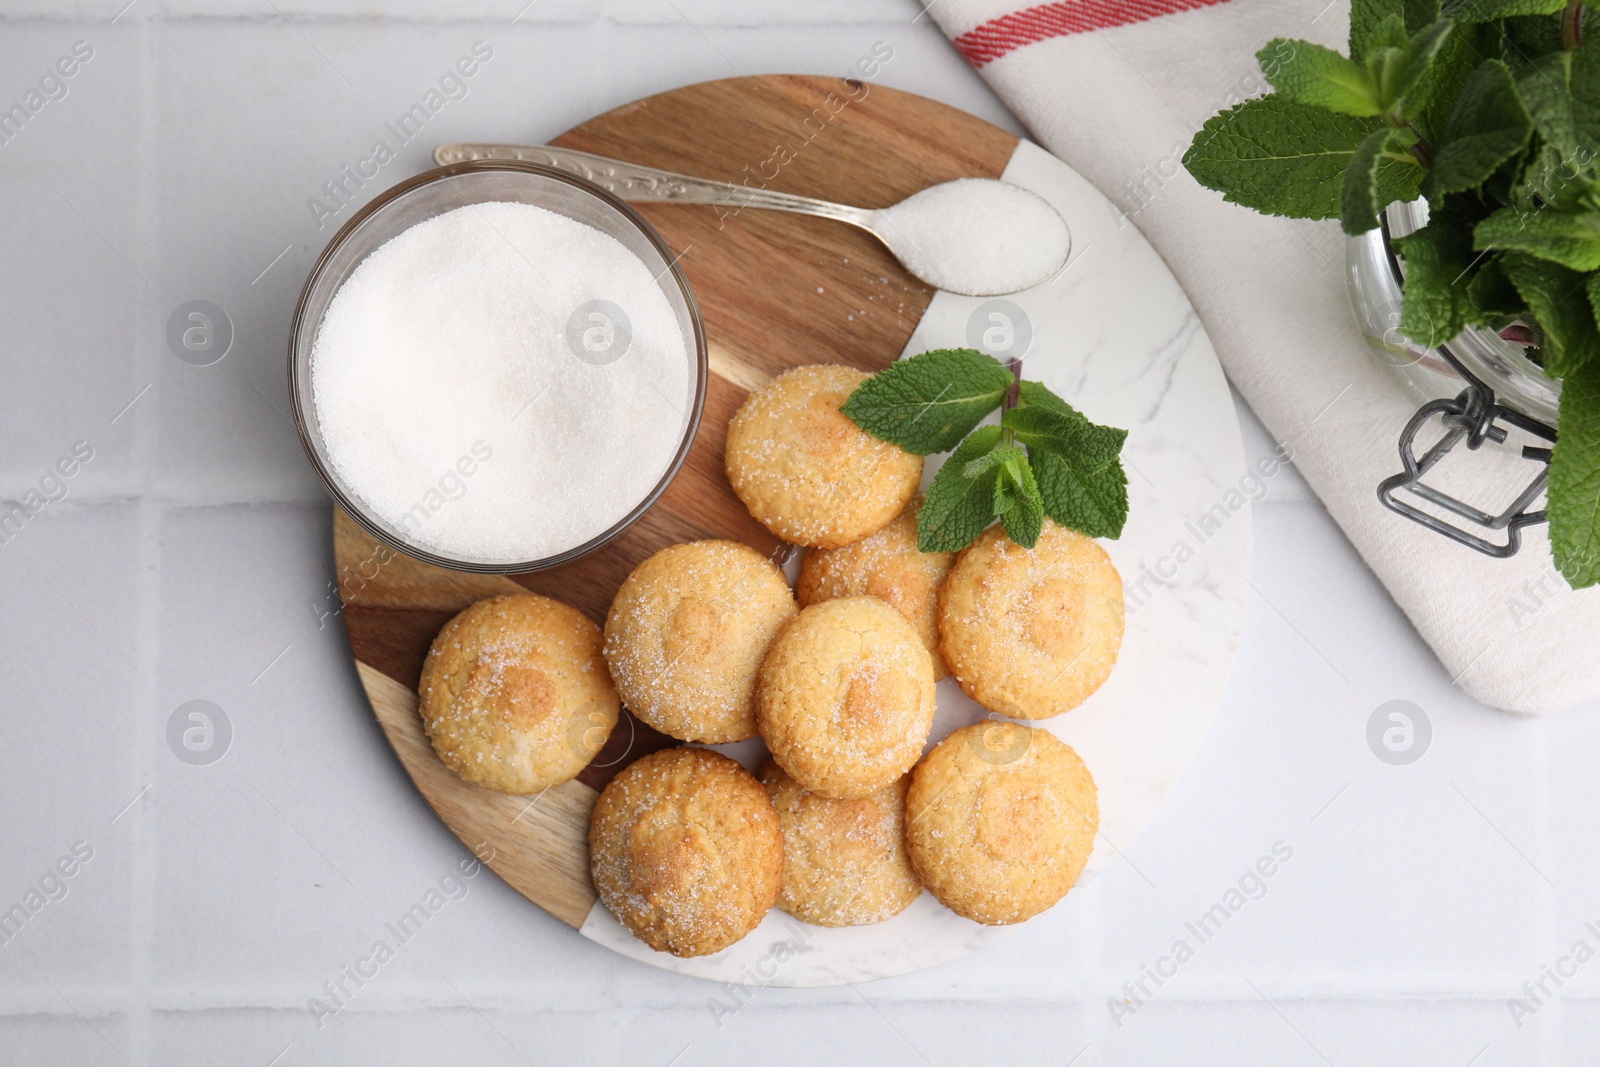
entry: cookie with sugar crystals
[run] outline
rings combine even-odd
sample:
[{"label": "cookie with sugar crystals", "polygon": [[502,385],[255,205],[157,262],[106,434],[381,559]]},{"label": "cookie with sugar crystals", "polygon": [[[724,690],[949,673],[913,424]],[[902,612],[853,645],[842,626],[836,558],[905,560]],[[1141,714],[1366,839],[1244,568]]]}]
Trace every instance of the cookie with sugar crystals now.
[{"label": "cookie with sugar crystals", "polygon": [[909,779],[905,777],[867,797],[848,801],[830,798],[805,790],[775,763],[768,762],[761,777],[778,814],[783,833],[785,857],[782,889],[776,906],[807,923],[829,928],[882,922],[902,912],[921,893],[921,885],[911,867],[904,843],[904,805]]},{"label": "cookie with sugar crystals", "polygon": [[987,709],[1013,718],[1042,719],[1065,713],[1083,702],[1104,683],[1116,663],[1124,628],[1122,579],[1105,551],[1094,539],[1046,520],[1034,549],[1024,549],[1009,539],[999,525],[989,528],[959,555],[939,594],[940,647],[950,670],[967,694]]},{"label": "cookie with sugar crystals", "polygon": [[783,842],[778,816],[761,784],[737,762],[710,750],[682,747],[655,752],[632,763],[608,783],[595,804],[589,831],[591,872],[600,899],[621,924],[654,949],[682,957],[707,955],[733,944],[757,926],[779,895],[783,866]]},{"label": "cookie with sugar crystals", "polygon": [[869,796],[898,780],[920,758],[935,712],[935,681],[931,657],[911,625],[891,606],[873,597],[846,597],[806,607],[778,637],[762,666],[757,689],[757,724],[774,760],[805,789],[830,797],[849,800]]},{"label": "cookie with sugar crystals", "polygon": [[1072,888],[1091,854],[1099,823],[1096,786],[1078,753],[1048,732],[1005,721],[985,721],[951,733],[913,770],[906,806],[907,846],[914,870],[936,899],[960,915],[986,925],[1019,923],[1053,906]]},{"label": "cookie with sugar crystals", "polygon": [[873,595],[897,609],[915,628],[932,657],[937,678],[949,673],[938,647],[938,591],[955,558],[951,552],[920,552],[917,543],[916,519],[920,500],[909,505],[896,519],[877,532],[853,544],[833,549],[805,551],[795,592],[801,607],[843,596]]},{"label": "cookie with sugar crystals", "polygon": [[442,761],[464,780],[505,793],[530,794],[574,778],[598,753],[618,720],[619,700],[602,657],[600,628],[573,607],[548,597],[528,594],[493,597],[473,604],[446,623],[432,643],[419,683],[420,712],[426,732]]},{"label": "cookie with sugar crystals", "polygon": [[793,368],[764,385],[746,398],[727,427],[725,471],[733,488],[753,517],[787,542],[814,548],[833,548],[850,544],[881,529],[895,518],[918,491],[924,459],[863,431],[838,409],[867,375],[847,366],[820,364]]},{"label": "cookie with sugar crystals", "polygon": [[676,739],[721,744],[755,737],[754,693],[757,671],[775,635],[799,611],[784,575],[775,564],[747,545],[725,540],[709,540],[669,546],[640,563],[617,591],[606,620],[604,653],[625,706],[650,726]]}]

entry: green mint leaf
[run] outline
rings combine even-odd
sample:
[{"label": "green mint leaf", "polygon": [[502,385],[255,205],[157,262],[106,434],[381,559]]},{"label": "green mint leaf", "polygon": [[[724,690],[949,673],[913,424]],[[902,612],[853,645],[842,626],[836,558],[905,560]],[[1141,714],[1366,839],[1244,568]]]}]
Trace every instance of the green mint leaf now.
[{"label": "green mint leaf", "polygon": [[1440,16],[1440,0],[1404,0],[1403,7],[1405,25],[1409,31],[1416,32],[1438,20]]},{"label": "green mint leaf", "polygon": [[1405,264],[1400,332],[1417,343],[1429,347],[1445,343],[1456,336],[1467,323],[1479,317],[1468,296],[1475,255],[1472,245],[1472,229],[1461,216],[1447,208],[1434,213],[1423,229],[1394,242]]},{"label": "green mint leaf", "polygon": [[1419,115],[1434,94],[1437,82],[1434,77],[1434,65],[1457,26],[1449,19],[1440,19],[1432,25],[1423,27],[1411,36],[1411,44],[1406,53],[1406,64],[1394,93],[1394,104],[1406,115]]},{"label": "green mint leaf", "polygon": [[1509,198],[1512,205],[1529,210],[1566,199],[1564,190],[1568,183],[1562,169],[1567,156],[1553,144],[1541,137],[1535,139],[1513,187]]},{"label": "green mint leaf", "polygon": [[[1275,95],[1248,100],[1209,119],[1195,137],[1182,162],[1201,185],[1223,193],[1226,200],[1272,215],[1318,219],[1338,216],[1345,172],[1360,143],[1383,124],[1377,119],[1341,115]],[[1386,157],[1378,166],[1378,196],[1385,201],[1414,199],[1424,173],[1414,160],[1398,161]]]},{"label": "green mint leaf", "polygon": [[1120,463],[1114,463],[1093,474],[1085,474],[1077,470],[1057,453],[1040,449],[1029,449],[1029,459],[1037,481],[1046,515],[1059,525],[1077,530],[1089,536],[1115,539],[1120,536],[1128,514],[1127,478]]},{"label": "green mint leaf", "polygon": [[[1592,200],[1592,191],[1600,174],[1600,95],[1600,49],[1591,44],[1561,55],[1568,57],[1568,78],[1566,88],[1573,102],[1573,125],[1576,130],[1576,137],[1570,147],[1556,147],[1560,155],[1548,166],[1552,177],[1545,199],[1567,210]],[[1585,31],[1594,35],[1583,40],[1600,40],[1600,24]],[[1600,19],[1600,13],[1595,13],[1595,19]]]},{"label": "green mint leaf", "polygon": [[1413,34],[1407,50],[1407,60],[1391,93],[1380,80],[1380,90],[1390,97],[1392,107],[1399,108],[1405,115],[1415,115],[1423,110],[1431,97],[1436,84],[1432,71],[1454,29],[1454,21],[1442,18]]},{"label": "green mint leaf", "polygon": [[1505,53],[1502,57],[1518,72],[1537,58],[1561,50],[1561,34],[1560,19],[1546,16],[1514,16],[1506,19],[1484,24],[1494,26],[1502,33],[1506,46]]},{"label": "green mint leaf", "polygon": [[1501,209],[1479,223],[1474,232],[1475,245],[1479,250],[1491,248],[1518,251],[1580,271],[1589,271],[1600,267],[1600,215],[1592,212],[1566,212],[1551,208],[1528,210],[1515,207]]},{"label": "green mint leaf", "polygon": [[1549,375],[1564,379],[1586,365],[1594,365],[1600,353],[1600,330],[1587,296],[1587,280],[1584,275],[1557,264],[1516,252],[1508,252],[1501,257],[1501,267],[1524,298],[1541,331],[1543,366]]},{"label": "green mint leaf", "polygon": [[992,425],[978,428],[957,445],[929,486],[917,517],[918,546],[920,551],[958,551],[972,542],[993,521],[995,484],[999,475],[997,467],[989,466],[976,477],[968,478],[963,474],[968,464],[994,450],[1002,437],[1001,427]]},{"label": "green mint leaf", "polygon": [[926,352],[892,364],[857,386],[840,410],[864,431],[914,453],[926,455],[953,449],[984,417],[1000,405],[1015,376],[994,358],[972,349],[941,349]]},{"label": "green mint leaf", "polygon": [[1403,157],[1407,146],[1416,142],[1415,134],[1385,125],[1367,135],[1351,158],[1346,170],[1341,196],[1341,226],[1347,234],[1359,235],[1379,226],[1379,213],[1388,205],[1379,187],[1379,169],[1386,159]]},{"label": "green mint leaf", "polygon": [[1401,13],[1406,4],[1402,2],[1399,7],[1403,9],[1379,19],[1378,26],[1373,31],[1373,41],[1366,51],[1366,59],[1370,62],[1374,55],[1385,48],[1393,48],[1398,51],[1404,51],[1411,42],[1411,36],[1405,32],[1405,14]]},{"label": "green mint leaf", "polygon": [[1379,40],[1386,42],[1369,50],[1363,64],[1380,112],[1399,112],[1409,115],[1420,112],[1435,85],[1428,76],[1435,60],[1454,25],[1451,20],[1438,20],[1407,39],[1400,16],[1389,16],[1378,27]]},{"label": "green mint leaf", "polygon": [[1355,60],[1364,60],[1379,36],[1379,28],[1392,16],[1400,16],[1403,28],[1407,5],[1406,0],[1351,0],[1350,13],[1349,54]]},{"label": "green mint leaf", "polygon": [[1501,60],[1487,60],[1465,82],[1440,139],[1427,187],[1430,200],[1437,200],[1450,193],[1473,189],[1485,182],[1502,164],[1525,148],[1532,131],[1532,122],[1518,95],[1510,70]]},{"label": "green mint leaf", "polygon": [[1019,383],[1018,406],[1025,407],[1029,406],[1042,407],[1070,417],[1085,418],[1066,401],[1039,382],[1024,380]]},{"label": "green mint leaf", "polygon": [[1518,85],[1539,137],[1522,174],[1518,196],[1526,206],[1551,206],[1570,211],[1595,207],[1594,194],[1600,171],[1596,164],[1597,140],[1600,136],[1600,53],[1587,47],[1573,52],[1557,51],[1529,64],[1519,76]]},{"label": "green mint leaf", "polygon": [[1592,311],[1597,321],[1597,325],[1600,325],[1600,272],[1589,276],[1586,285],[1587,294]]},{"label": "green mint leaf", "polygon": [[1485,59],[1504,57],[1505,47],[1496,24],[1474,24],[1457,22],[1441,47],[1438,55],[1419,85],[1408,97],[1406,112],[1408,117],[1415,117],[1422,132],[1430,141],[1437,141],[1445,128],[1466,81]]},{"label": "green mint leaf", "polygon": [[1561,11],[1566,7],[1566,0],[1443,0],[1441,7],[1443,15],[1466,22],[1486,22],[1506,17],[1549,14]]},{"label": "green mint leaf", "polygon": [[1578,131],[1571,89],[1572,52],[1558,51],[1539,58],[1516,78],[1517,91],[1536,131],[1562,155],[1571,155],[1579,148]]},{"label": "green mint leaf", "polygon": [[1094,424],[1076,412],[1065,414],[1038,405],[1009,409],[1002,414],[1001,425],[1012,431],[1015,440],[1028,447],[1030,454],[1041,449],[1059,454],[1074,468],[1086,474],[1096,473],[1117,462],[1127,434],[1126,430]]},{"label": "green mint leaf", "polygon": [[1093,424],[1063,400],[1038,383],[1022,382],[1020,406],[1002,413],[1002,424],[1012,430],[1016,440],[1027,446],[1028,459],[1040,492],[1044,514],[1061,526],[1078,530],[1091,537],[1119,537],[1128,514],[1127,481],[1119,456],[1127,431]]},{"label": "green mint leaf", "polygon": [[1008,537],[1023,548],[1033,549],[1041,533],[1044,514],[1043,501],[1028,460],[1018,449],[1016,456],[1009,458],[999,469],[999,476],[995,484],[994,511],[999,517]]},{"label": "green mint leaf", "polygon": [[966,462],[961,469],[962,478],[969,480],[978,478],[991,469],[998,468],[1007,463],[1023,458],[1024,452],[1020,447],[1013,445],[995,448]]},{"label": "green mint leaf", "polygon": [[1468,298],[1473,305],[1487,316],[1496,316],[1507,319],[1528,313],[1527,304],[1502,268],[1499,255],[1490,255],[1483,259],[1468,285]]},{"label": "green mint leaf", "polygon": [[1257,59],[1269,83],[1285,98],[1352,116],[1375,116],[1385,109],[1373,76],[1366,66],[1325,47],[1301,40],[1278,38],[1257,52]]},{"label": "green mint leaf", "polygon": [[1547,490],[1551,546],[1556,566],[1574,589],[1600,583],[1600,364],[1592,363],[1563,378],[1558,425],[1558,441],[1554,449]]},{"label": "green mint leaf", "polygon": [[[1596,124],[1600,122],[1600,52],[1591,46],[1569,53],[1562,53],[1569,57],[1569,74],[1567,86],[1573,101],[1575,123],[1582,139],[1577,147],[1586,147],[1590,159],[1583,162],[1592,162],[1595,149]],[[1592,17],[1600,20],[1600,13],[1595,13]]]},{"label": "green mint leaf", "polygon": [[[1000,421],[1005,426],[1010,426],[1014,438],[1027,445],[1034,436],[1056,440],[1059,450],[1076,450],[1085,455],[1085,466],[1099,467],[1099,457],[1103,453],[1122,454],[1122,445],[1128,438],[1128,431],[1092,423],[1073,406],[1038,382],[1023,381],[1018,392],[1018,408],[1013,409],[1025,414],[1001,414]],[[1033,422],[1039,417],[1025,412],[1029,408],[1046,411],[1066,417],[1067,422]]]},{"label": "green mint leaf", "polygon": [[[1535,59],[1564,49],[1563,32],[1563,18],[1541,15],[1509,17],[1491,24],[1503,38],[1505,45],[1505,59],[1517,70]],[[1600,38],[1600,15],[1592,4],[1584,7],[1581,16],[1581,40],[1585,47],[1576,51],[1584,51],[1591,42]]]}]

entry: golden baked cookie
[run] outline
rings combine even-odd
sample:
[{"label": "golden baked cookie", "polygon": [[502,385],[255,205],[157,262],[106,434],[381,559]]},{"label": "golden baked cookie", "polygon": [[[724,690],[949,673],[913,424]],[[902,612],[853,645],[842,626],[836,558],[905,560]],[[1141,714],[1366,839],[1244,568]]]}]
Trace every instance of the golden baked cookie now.
[{"label": "golden baked cookie", "polygon": [[614,598],[606,621],[604,651],[612,676],[626,706],[654,729],[681,740],[715,744],[755,737],[754,693],[757,671],[775,635],[799,611],[781,569],[750,546],[730,541],[709,540],[671,546],[647,558],[629,575]]},{"label": "golden baked cookie", "polygon": [[1072,710],[1103,684],[1115,665],[1124,627],[1122,579],[1104,550],[1093,539],[1046,520],[1034,549],[1023,549],[1010,540],[997,524],[960,553],[940,592],[940,647],[950,671],[967,694],[987,709],[1013,718],[1044,719]]},{"label": "golden baked cookie", "polygon": [[421,718],[440,759],[463,779],[502,792],[527,795],[574,778],[601,749],[618,719],[619,701],[601,654],[601,629],[573,607],[551,598],[531,594],[499,596],[475,603],[451,619],[435,638],[424,664],[419,685]]},{"label": "golden baked cookie", "polygon": [[845,547],[805,551],[795,592],[801,607],[839,597],[865,595],[875,596],[898,610],[917,630],[920,638],[932,656],[936,678],[949,673],[938,647],[938,591],[953,562],[953,553],[918,551],[916,517],[920,501],[914,501],[896,519],[876,533]]},{"label": "golden baked cookie", "polygon": [[906,805],[907,844],[913,868],[935,898],[960,915],[988,926],[1022,922],[1054,905],[1072,888],[1089,857],[1099,825],[1094,779],[1074,750],[1046,731],[992,719],[955,731],[936,746],[913,771]]},{"label": "golden baked cookie", "polygon": [[709,750],[681,746],[647,755],[625,768],[604,788],[594,808],[589,833],[591,871],[600,900],[622,924],[654,949],[682,957],[707,955],[734,943],[757,926],[777,897],[782,882],[783,841],[778,817],[761,784],[735,761]]},{"label": "golden baked cookie", "polygon": [[854,542],[886,526],[916,494],[921,478],[923,458],[864,432],[838,409],[867,375],[852,368],[836,365],[808,365],[787,371],[748,396],[729,424],[726,442],[726,473],[733,488],[755,518],[784,540],[807,547],[834,548]]},{"label": "golden baked cookie", "polygon": [[760,671],[757,700],[758,725],[774,760],[805,789],[840,800],[868,797],[898,780],[920,757],[935,711],[935,681],[931,659],[911,624],[884,602],[872,597],[850,597],[827,601],[805,608],[775,641]]},{"label": "golden baked cookie", "polygon": [[904,803],[909,780],[906,776],[868,797],[852,800],[831,799],[805,790],[775,763],[768,762],[761,777],[779,817],[784,840],[784,871],[777,907],[808,923],[829,928],[882,922],[904,911],[922,889],[909,863],[904,844]]}]

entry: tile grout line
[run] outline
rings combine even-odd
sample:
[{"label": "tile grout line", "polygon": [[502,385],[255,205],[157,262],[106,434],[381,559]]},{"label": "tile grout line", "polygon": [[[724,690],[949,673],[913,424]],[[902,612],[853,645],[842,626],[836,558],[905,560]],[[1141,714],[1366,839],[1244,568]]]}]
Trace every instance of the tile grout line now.
[{"label": "tile grout line", "polygon": [[[158,753],[161,648],[160,553],[161,508],[147,499],[159,446],[159,390],[156,402],[135,413],[140,488],[136,504],[138,544],[136,554],[140,658],[154,683],[148,686],[134,721],[138,736],[132,748],[138,787],[153,782]],[[136,810],[129,833],[132,841],[130,931],[134,987],[130,992],[129,1017],[130,1059],[140,1067],[153,1062],[152,1003],[154,907],[158,858],[154,832],[149,819]],[[160,19],[142,19],[136,35],[138,56],[135,72],[141,136],[135,157],[139,244],[156,277],[161,276],[154,146],[158,132]],[[157,335],[157,292],[141,295],[135,310],[134,362],[146,365],[151,383],[159,377],[160,353],[146,341]],[[139,806],[149,812],[149,798]]]},{"label": "tile grout line", "polygon": [[[1534,728],[1535,764],[1538,769],[1534,785],[1537,836],[1535,850],[1545,870],[1550,870],[1560,877],[1563,873],[1556,862],[1556,851],[1552,846],[1553,812],[1551,790],[1551,766],[1548,722],[1541,720]],[[1564,1038],[1565,1008],[1563,998],[1557,996],[1553,1006],[1554,1024],[1539,1029],[1538,1062],[1554,1065],[1567,1062],[1563,1056],[1567,1044]],[[1544,959],[1547,946],[1561,945],[1564,940],[1558,927],[1558,912],[1557,887],[1549,885],[1539,886],[1542,913],[1539,925],[1542,943],[1536,947],[1535,959]]]},{"label": "tile grout line", "polygon": [[[1357,976],[1338,988],[1290,976],[1287,983],[1263,980],[1259,985],[1277,1004],[1397,1006],[1478,1005],[1493,1014],[1493,1047],[1500,1051],[1507,1026],[1516,1030],[1505,1013],[1505,999],[1530,972],[1525,969],[1473,979],[1470,986],[1441,984],[1427,989],[1374,988]],[[1100,1050],[1116,1032],[1105,1011],[1109,983],[1127,978],[1127,972],[1085,975],[1067,989],[1053,989],[1049,996],[1011,986],[979,997],[959,997],[959,1003],[987,1009],[1046,1012],[1070,1005],[1089,1012],[1091,1025],[1082,1039]],[[253,1011],[275,1013],[305,1021],[304,992],[292,997],[268,979],[258,991],[231,989],[199,1002],[192,988],[178,983],[149,997],[151,1015],[195,1016]],[[593,1000],[551,1002],[548,990],[501,987],[473,995],[483,1010],[516,1014],[582,1015],[591,1012]],[[347,1002],[340,1015],[384,1017],[411,1010],[452,1010],[460,1004],[437,1000],[438,986],[419,981],[369,1003]],[[1204,988],[1187,992],[1162,992],[1162,1001],[1182,1007],[1233,1006],[1260,1007],[1260,997],[1239,995],[1240,982],[1214,974],[1201,978]],[[77,1019],[75,1012],[53,993],[35,991],[29,1000],[12,994],[0,1015],[0,1027],[7,1020],[44,1017]],[[123,986],[105,989],[69,984],[73,1004],[95,1020],[112,1016],[125,1000]],[[908,996],[882,995],[876,1004],[933,1008],[952,1004],[953,993],[927,991]],[[861,1004],[859,999],[838,999],[838,987],[770,987],[796,995],[817,995],[812,1007],[831,1009]],[[704,1013],[704,998],[674,1003],[659,999],[636,1003],[642,1011]],[[1586,1008],[1600,1008],[1600,992],[1562,997]],[[1095,1067],[1100,1055],[1087,1053],[1075,1067]],[[722,988],[712,983],[703,988],[714,995]],[[1077,1054],[1082,1042],[1062,1054]]]}]

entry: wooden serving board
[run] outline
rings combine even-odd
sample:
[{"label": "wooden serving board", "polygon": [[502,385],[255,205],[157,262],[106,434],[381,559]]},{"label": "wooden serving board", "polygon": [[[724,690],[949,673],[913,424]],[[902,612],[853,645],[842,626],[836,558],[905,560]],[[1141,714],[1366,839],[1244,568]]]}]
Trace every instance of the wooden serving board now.
[{"label": "wooden serving board", "polygon": [[[933,295],[869,236],[844,224],[782,213],[651,203],[636,205],[676,253],[698,299],[708,340],[711,375],[703,418],[689,457],[669,489],[639,521],[602,549],[561,568],[511,577],[474,575],[425,565],[380,545],[337,508],[334,517],[335,561],[350,647],[373,710],[414,783],[448,827],[500,877],[535,904],[577,929],[596,900],[588,872],[587,825],[599,788],[631,760],[672,743],[625,713],[604,750],[579,778],[533,797],[506,796],[464,782],[441,764],[422,730],[416,690],[425,654],[438,629],[454,614],[482,597],[530,590],[565,600],[601,624],[618,585],[641,560],[668,544],[710,537],[737,539],[779,558],[786,548],[746,513],[722,472],[726,424],[749,391],[790,367],[836,361],[874,372],[897,359]],[[889,205],[929,185],[963,176],[998,177],[1016,148],[1016,138],[978,118],[921,97],[872,84],[816,76],[763,76],[701,83],[649,97],[598,116],[554,139],[555,144],[663,168],[875,208]]]}]

